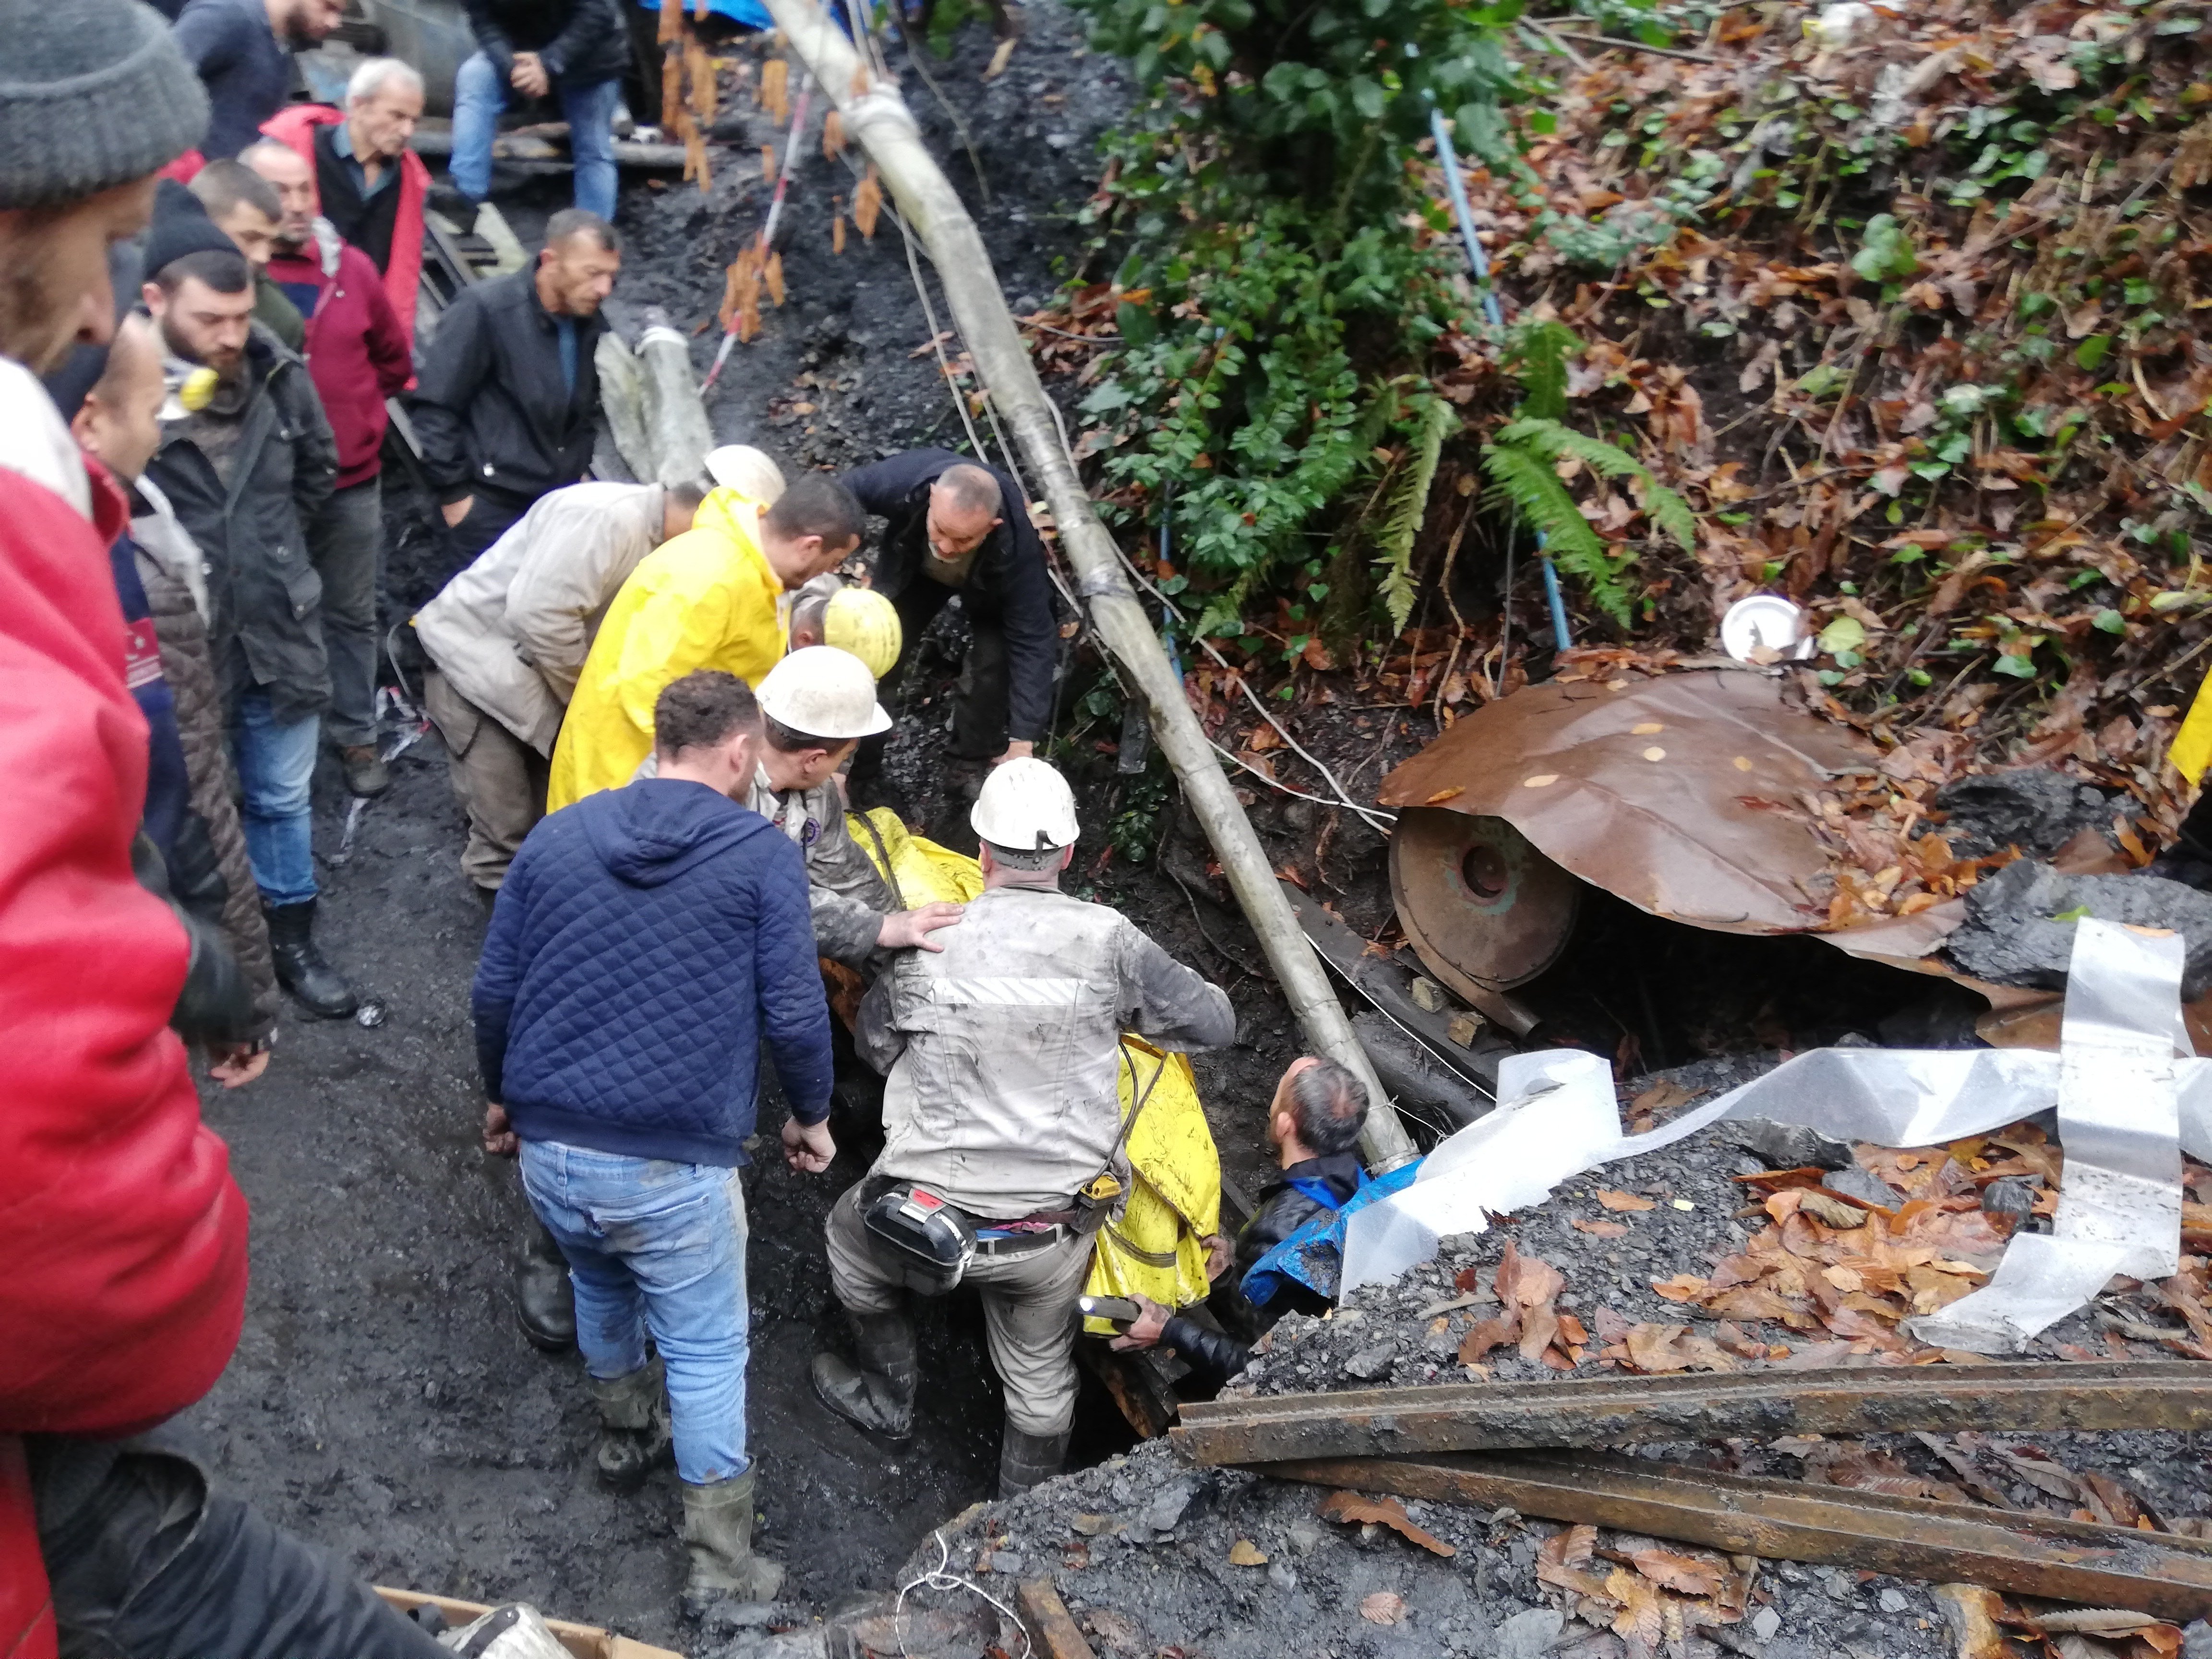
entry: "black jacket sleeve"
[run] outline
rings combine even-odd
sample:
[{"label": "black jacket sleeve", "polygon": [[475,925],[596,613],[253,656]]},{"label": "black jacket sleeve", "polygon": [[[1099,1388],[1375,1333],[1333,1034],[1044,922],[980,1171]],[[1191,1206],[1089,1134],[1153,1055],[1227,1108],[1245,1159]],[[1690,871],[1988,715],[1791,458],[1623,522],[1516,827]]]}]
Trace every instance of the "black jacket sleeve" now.
[{"label": "black jacket sleeve", "polygon": [[1192,1368],[1218,1383],[1225,1382],[1241,1373],[1249,1363],[1250,1349],[1228,1335],[1208,1329],[1187,1316],[1176,1313],[1166,1322],[1158,1346],[1174,1350]]},{"label": "black jacket sleeve", "polygon": [[482,298],[483,289],[465,292],[440,319],[432,348],[426,352],[417,389],[410,399],[409,412],[422,449],[422,467],[441,506],[468,497],[475,487],[469,441],[468,411],[490,368],[492,358],[489,324]]},{"label": "black jacket sleeve", "polygon": [[507,83],[512,74],[515,48],[486,0],[466,0],[466,10],[472,33],[496,70],[502,86]]},{"label": "black jacket sleeve", "polygon": [[1010,544],[1000,595],[1009,681],[1009,735],[1012,739],[1035,741],[1043,738],[1050,720],[1058,634],[1044,547],[1027,514],[1019,490],[1001,475],[1001,489],[1006,498],[1009,515],[1003,528]]},{"label": "black jacket sleeve", "polygon": [[610,39],[620,35],[624,27],[612,0],[572,0],[568,18],[553,39],[539,52],[540,59],[549,76],[557,80],[606,57]]}]

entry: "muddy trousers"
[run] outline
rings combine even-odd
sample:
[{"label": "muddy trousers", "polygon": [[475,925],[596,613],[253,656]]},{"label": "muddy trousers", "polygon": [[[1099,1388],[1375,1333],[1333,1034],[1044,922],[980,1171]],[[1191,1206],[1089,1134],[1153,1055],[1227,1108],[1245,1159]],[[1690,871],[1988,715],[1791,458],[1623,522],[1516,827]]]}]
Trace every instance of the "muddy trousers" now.
[{"label": "muddy trousers", "polygon": [[[1011,1426],[1030,1435],[1053,1436],[1069,1429],[1079,1387],[1073,1349],[1078,1327],[1076,1303],[1088,1273],[1092,1240],[1076,1237],[1021,1255],[974,1259],[964,1280],[979,1290],[985,1313],[990,1356],[1004,1386],[1006,1418]],[[831,1210],[825,1230],[832,1285],[842,1305],[856,1316],[904,1313],[908,1294],[896,1271],[880,1261],[861,1219],[863,1182],[848,1188]]]},{"label": "muddy trousers", "polygon": [[461,696],[442,673],[434,669],[425,675],[424,710],[437,727],[447,751],[451,787],[466,817],[469,832],[462,857],[462,871],[474,885],[488,891],[499,889],[527,833],[544,815],[550,762],[494,717]]},{"label": "muddy trousers", "polygon": [[533,1208],[568,1260],[575,1296],[577,1344],[592,1378],[611,1382],[645,1367],[648,1332],[665,1364],[677,1467],[681,1480],[696,1487],[732,1480],[747,1473],[745,1386],[750,1341],[746,1264],[748,1227],[739,1169],[621,1156],[562,1142],[524,1139],[520,1158],[525,1188]]},{"label": "muddy trousers", "polygon": [[194,1461],[142,1442],[106,1443],[34,1436],[27,1441],[62,1659],[304,1659],[312,1655],[354,1659],[450,1659],[428,1634],[387,1606],[326,1553],[276,1528],[239,1500],[214,1493]]}]

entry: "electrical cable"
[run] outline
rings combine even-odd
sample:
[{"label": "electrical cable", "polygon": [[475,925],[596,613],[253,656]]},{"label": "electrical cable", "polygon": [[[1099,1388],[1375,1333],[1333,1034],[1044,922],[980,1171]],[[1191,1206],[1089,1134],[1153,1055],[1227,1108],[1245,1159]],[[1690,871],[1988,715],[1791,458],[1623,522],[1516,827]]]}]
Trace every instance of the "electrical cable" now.
[{"label": "electrical cable", "polygon": [[905,1642],[902,1610],[909,1592],[923,1586],[936,1590],[963,1589],[976,1595],[1005,1616],[1022,1635],[1024,1659],[1034,1659],[1035,1650],[1025,1625],[1015,1612],[971,1578],[949,1571],[949,1547],[941,1528],[933,1532],[933,1539],[939,1544],[940,1559],[938,1568],[926,1571],[899,1587],[893,1618],[901,1655],[912,1659]]}]

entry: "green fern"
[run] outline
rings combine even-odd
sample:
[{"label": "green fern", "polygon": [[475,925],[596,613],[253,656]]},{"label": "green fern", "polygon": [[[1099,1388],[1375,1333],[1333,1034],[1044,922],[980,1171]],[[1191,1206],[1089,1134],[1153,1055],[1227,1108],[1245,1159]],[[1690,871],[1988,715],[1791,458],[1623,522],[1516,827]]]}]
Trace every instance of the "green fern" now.
[{"label": "green fern", "polygon": [[1566,401],[1566,364],[1583,349],[1583,341],[1572,330],[1557,321],[1545,320],[1517,327],[1508,348],[1508,357],[1524,390],[1519,413],[1524,418],[1557,420],[1565,415]]},{"label": "green fern", "polygon": [[1418,596],[1411,568],[1415,541],[1425,518],[1428,498],[1437,473],[1443,445],[1460,422],[1453,406],[1441,398],[1425,394],[1416,400],[1413,460],[1392,495],[1385,523],[1376,540],[1377,554],[1374,562],[1381,573],[1380,589],[1395,635],[1403,634]]},{"label": "green fern", "polygon": [[1695,517],[1680,495],[1658,483],[1646,466],[1615,445],[1576,430],[1556,420],[1522,416],[1499,430],[1495,441],[1500,445],[1530,449],[1550,461],[1571,456],[1602,477],[1637,480],[1641,484],[1646,513],[1658,528],[1678,542],[1686,551],[1694,552],[1696,538]]},{"label": "green fern", "polygon": [[1591,528],[1547,459],[1532,449],[1500,444],[1487,448],[1481,464],[1493,483],[1492,502],[1510,506],[1540,534],[1546,554],[1583,584],[1595,605],[1625,628],[1631,620],[1631,597],[1620,580],[1621,566],[1608,554],[1604,543]]}]

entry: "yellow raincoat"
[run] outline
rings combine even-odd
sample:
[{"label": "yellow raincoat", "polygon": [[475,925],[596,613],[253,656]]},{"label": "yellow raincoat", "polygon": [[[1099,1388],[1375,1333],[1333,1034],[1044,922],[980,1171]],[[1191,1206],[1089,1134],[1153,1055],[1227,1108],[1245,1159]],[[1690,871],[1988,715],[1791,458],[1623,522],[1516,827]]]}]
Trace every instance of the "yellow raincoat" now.
[{"label": "yellow raincoat", "polygon": [[2209,674],[2198,690],[2167,755],[2168,763],[2192,786],[2200,784],[2209,766],[2212,764],[2212,676]]},{"label": "yellow raincoat", "polygon": [[547,811],[556,811],[587,794],[627,783],[652,748],[653,706],[663,688],[695,670],[719,668],[755,686],[787,649],[783,589],[759,544],[759,504],[726,487],[709,493],[695,516],[694,527],[648,554],[624,583],[599,629],[553,750]]},{"label": "yellow raincoat", "polygon": [[[1125,1121],[1136,1101],[1145,1102],[1126,1146],[1135,1182],[1122,1214],[1099,1233],[1085,1292],[1102,1296],[1145,1296],[1173,1310],[1205,1299],[1209,1289],[1202,1239],[1219,1230],[1220,1170],[1218,1154],[1187,1058],[1156,1048],[1134,1034],[1123,1036],[1119,1079],[1120,1108]],[[981,875],[975,861],[910,832],[889,808],[848,815],[848,830],[910,909],[934,901],[964,902],[982,891]],[[1111,1335],[1114,1327],[1093,1319],[1085,1328]]]}]

